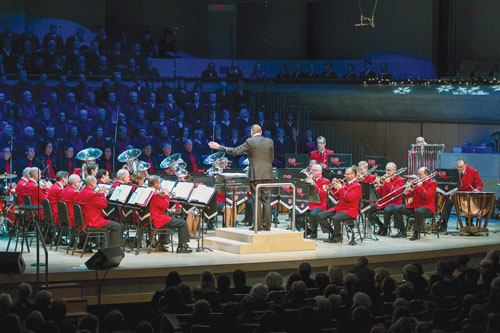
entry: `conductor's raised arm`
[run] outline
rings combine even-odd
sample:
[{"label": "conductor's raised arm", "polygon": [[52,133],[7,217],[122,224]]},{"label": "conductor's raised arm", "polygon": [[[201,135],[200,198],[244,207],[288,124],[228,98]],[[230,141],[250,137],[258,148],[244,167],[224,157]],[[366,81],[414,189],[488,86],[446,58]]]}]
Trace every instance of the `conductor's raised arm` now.
[{"label": "conductor's raised arm", "polygon": [[246,140],[244,143],[234,148],[230,147],[221,146],[221,145],[215,142],[209,142],[208,144],[210,148],[222,151],[229,154],[234,155],[240,155],[247,152],[250,148],[248,143]]}]

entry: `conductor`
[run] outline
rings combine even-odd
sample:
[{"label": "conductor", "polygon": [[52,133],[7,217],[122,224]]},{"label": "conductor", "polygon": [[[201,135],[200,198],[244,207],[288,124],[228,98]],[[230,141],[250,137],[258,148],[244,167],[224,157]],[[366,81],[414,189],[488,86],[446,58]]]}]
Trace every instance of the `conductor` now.
[{"label": "conductor", "polygon": [[[209,147],[218,150],[234,155],[238,155],[246,153],[249,159],[249,170],[248,174],[251,192],[255,199],[255,189],[258,184],[271,182],[273,178],[273,173],[272,162],[274,158],[274,144],[272,140],[262,136],[262,129],[260,125],[255,124],[251,126],[251,137],[247,139],[244,143],[237,147],[231,148],[222,146],[215,142],[209,142]],[[257,229],[260,231],[270,231],[271,221],[270,188],[261,188],[259,192],[260,205],[257,206],[258,212],[256,217]]]}]

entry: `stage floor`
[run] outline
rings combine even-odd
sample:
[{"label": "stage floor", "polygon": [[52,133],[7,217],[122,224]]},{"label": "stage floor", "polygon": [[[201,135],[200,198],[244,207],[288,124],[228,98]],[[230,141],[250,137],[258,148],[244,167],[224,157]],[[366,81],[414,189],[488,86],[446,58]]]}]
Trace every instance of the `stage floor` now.
[{"label": "stage floor", "polygon": [[[217,266],[260,265],[266,264],[271,268],[289,267],[288,262],[308,261],[323,262],[330,264],[347,265],[354,263],[355,258],[362,255],[371,257],[370,262],[386,262],[389,258],[394,261],[423,259],[465,253],[475,253],[482,248],[500,247],[500,220],[490,220],[489,226],[489,237],[484,234],[470,235],[461,235],[455,230],[456,219],[451,218],[449,224],[449,234],[440,233],[440,239],[434,234],[427,234],[417,241],[409,241],[409,239],[393,239],[389,237],[378,237],[378,241],[367,239],[362,242],[358,241],[356,246],[350,246],[344,236],[344,243],[338,244],[324,243],[325,235],[319,232],[319,238],[316,242],[316,249],[308,251],[284,252],[260,254],[248,254],[240,255],[216,250],[210,251],[194,252],[190,254],[162,253],[154,251],[148,254],[146,250],[141,250],[137,256],[134,252],[127,252],[119,266],[113,271],[132,271],[158,269],[175,269],[181,271]],[[84,263],[93,254],[86,254],[81,258],[79,253],[72,256],[66,254],[65,248],[61,248],[57,251],[49,249],[49,273],[62,273],[89,272]],[[31,265],[36,259],[34,245],[29,254],[24,250],[23,257],[27,266],[24,276],[34,274],[37,270]],[[4,251],[8,240],[3,236],[0,240],[0,250]],[[197,240],[190,240],[190,246],[196,250]],[[287,222],[281,222],[279,228],[286,228]],[[214,231],[209,231],[208,236],[213,235]],[[41,261],[45,259],[41,250]],[[10,252],[14,250],[11,244]]]},{"label": "stage floor", "polygon": [[[208,268],[216,274],[230,274],[236,269],[243,269],[247,274],[247,279],[250,284],[261,282],[264,276],[271,270],[280,272],[284,277],[297,269],[301,262],[310,262],[314,272],[325,272],[328,265],[335,265],[346,269],[354,264],[358,256],[366,256],[372,268],[384,266],[395,276],[401,273],[401,268],[405,263],[418,261],[423,264],[425,272],[432,272],[436,261],[440,259],[450,259],[462,254],[471,255],[476,264],[489,249],[500,249],[500,220],[490,220],[488,237],[484,234],[468,236],[458,234],[455,229],[456,218],[452,217],[449,223],[450,235],[440,234],[439,240],[435,234],[428,234],[417,241],[379,237],[378,241],[367,239],[355,246],[351,246],[346,242],[339,244],[324,243],[325,235],[320,233],[315,250],[258,254],[235,254],[216,250],[210,251],[194,252],[190,254],[162,253],[153,251],[149,254],[143,249],[138,255],[128,251],[118,267],[107,271],[89,271],[84,264],[93,254],[86,254],[81,258],[79,253],[72,256],[66,254],[65,249],[49,250],[49,283],[78,283],[82,288],[82,293],[90,306],[98,303],[98,280],[105,280],[101,304],[148,302],[155,291],[163,287],[165,276],[174,269],[181,274],[183,281],[193,286],[198,285],[200,273]],[[23,257],[27,267],[23,274],[0,274],[0,283],[5,290],[14,288],[18,282],[36,282],[36,267],[32,266],[36,261],[34,245],[30,253],[24,252]],[[0,238],[0,252],[5,250],[8,239],[4,236]],[[287,228],[286,216],[282,215],[279,228]],[[197,243],[193,239],[189,245],[195,250]],[[41,282],[44,282],[44,267],[41,267]],[[41,250],[41,261],[46,260]],[[207,235],[213,235],[214,231],[209,231]]]}]

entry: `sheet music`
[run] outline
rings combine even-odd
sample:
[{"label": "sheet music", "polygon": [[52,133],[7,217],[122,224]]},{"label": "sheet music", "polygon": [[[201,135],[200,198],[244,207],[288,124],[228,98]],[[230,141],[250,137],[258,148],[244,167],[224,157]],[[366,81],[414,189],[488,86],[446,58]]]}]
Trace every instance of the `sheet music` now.
[{"label": "sheet music", "polygon": [[215,191],[215,188],[200,184],[193,190],[189,199],[188,202],[197,202],[207,204],[213,195]]},{"label": "sheet music", "polygon": [[177,183],[176,181],[166,180],[162,180],[160,184],[161,189],[165,189],[170,193],[172,193],[174,188],[175,187]]},{"label": "sheet music", "polygon": [[129,195],[132,189],[131,185],[124,184],[120,184],[113,192],[111,196],[110,201],[115,201],[119,202],[124,203]]},{"label": "sheet music", "polygon": [[194,187],[194,183],[190,182],[178,182],[177,184],[171,193],[173,194],[175,199],[186,200],[188,199]]},{"label": "sheet music", "polygon": [[153,194],[155,190],[152,188],[137,187],[136,189],[130,198],[128,202],[128,204],[132,205],[136,205],[145,206],[148,200]]}]

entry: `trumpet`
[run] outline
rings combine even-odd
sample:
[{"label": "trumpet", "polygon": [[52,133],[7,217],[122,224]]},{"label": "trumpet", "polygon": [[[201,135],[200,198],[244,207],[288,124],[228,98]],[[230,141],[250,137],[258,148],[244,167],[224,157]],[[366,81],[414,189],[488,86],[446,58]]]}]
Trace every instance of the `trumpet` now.
[{"label": "trumpet", "polygon": [[385,174],[384,176],[380,176],[376,177],[376,179],[374,183],[375,186],[380,186],[384,184],[384,182],[407,171],[407,167],[403,167],[394,172],[392,175]]},{"label": "trumpet", "polygon": [[339,179],[335,178],[333,179],[332,179],[331,183],[326,185],[323,185],[323,189],[328,192],[337,184],[341,184],[343,187],[348,178]]}]

